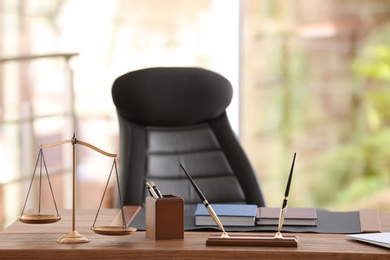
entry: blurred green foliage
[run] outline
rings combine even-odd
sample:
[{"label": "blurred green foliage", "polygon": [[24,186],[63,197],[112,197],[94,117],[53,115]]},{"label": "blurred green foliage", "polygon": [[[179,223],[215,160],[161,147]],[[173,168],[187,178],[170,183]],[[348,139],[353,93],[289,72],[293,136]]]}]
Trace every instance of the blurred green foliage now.
[{"label": "blurred green foliage", "polygon": [[389,199],[390,195],[390,47],[383,45],[367,47],[362,54],[358,56],[352,65],[352,71],[357,79],[358,85],[355,98],[357,102],[350,102],[357,107],[354,107],[358,120],[351,125],[351,131],[339,147],[331,152],[324,163],[329,166],[324,167],[327,178],[315,196],[316,203],[323,205],[336,205],[340,208],[345,208],[346,205],[353,208],[363,208],[366,201],[369,206],[386,211],[390,210],[390,201],[384,199],[384,192]]},{"label": "blurred green foliage", "polygon": [[363,77],[369,79],[381,80],[390,83],[390,50],[388,46],[384,45],[380,45],[371,47],[373,46],[368,47],[363,53],[363,57],[358,57],[356,61],[352,65],[352,69],[355,74]]}]

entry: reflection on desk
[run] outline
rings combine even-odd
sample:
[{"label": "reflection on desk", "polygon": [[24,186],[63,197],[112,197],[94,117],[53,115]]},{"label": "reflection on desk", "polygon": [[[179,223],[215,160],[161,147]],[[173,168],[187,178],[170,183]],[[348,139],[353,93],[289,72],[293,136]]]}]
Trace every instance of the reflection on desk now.
[{"label": "reflection on desk", "polygon": [[[146,237],[145,232],[140,231],[128,236],[104,236],[93,233],[90,229],[96,214],[96,210],[76,210],[76,229],[90,239],[91,243],[75,244],[60,244],[56,242],[59,236],[65,234],[71,230],[71,210],[60,210],[62,220],[52,224],[36,225],[24,224],[17,221],[0,233],[0,259],[130,259],[134,256],[138,259],[220,259],[223,252],[223,259],[307,259],[311,258],[320,259],[390,259],[390,251],[384,248],[379,247],[348,240],[344,234],[319,234],[301,233],[297,234],[299,241],[298,248],[247,247],[206,247],[206,240],[212,234],[219,234],[219,232],[185,232],[184,239],[162,240],[154,240]],[[119,209],[102,209],[96,225],[109,225],[118,213]],[[380,214],[383,232],[390,231],[390,214]]]}]

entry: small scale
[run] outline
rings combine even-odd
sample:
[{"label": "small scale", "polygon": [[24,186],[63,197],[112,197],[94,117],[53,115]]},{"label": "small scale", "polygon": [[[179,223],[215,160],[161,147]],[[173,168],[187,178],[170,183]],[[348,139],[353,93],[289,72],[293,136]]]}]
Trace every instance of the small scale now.
[{"label": "small scale", "polygon": [[[78,232],[75,227],[77,222],[75,221],[76,215],[75,209],[76,195],[76,144],[79,144],[94,150],[106,156],[113,158],[113,163],[111,169],[97,212],[95,219],[91,228],[96,234],[114,236],[129,235],[137,231],[137,229],[126,225],[125,216],[123,210],[123,202],[121,196],[117,166],[116,161],[117,154],[108,153],[86,142],[78,140],[74,134],[70,140],[66,140],[54,143],[41,145],[39,151],[33,174],[22,212],[19,219],[22,223],[31,224],[47,224],[54,223],[62,219],[59,214],[49,175],[44,157],[43,150],[45,148],[49,148],[69,143],[72,145],[73,166],[72,169],[72,229],[69,233],[58,238],[57,242],[66,244],[85,243],[90,241],[88,238]],[[120,207],[122,219],[122,226],[95,226],[112,174],[114,170],[116,177],[120,203],[121,207]],[[56,213],[56,214],[41,213],[42,176],[44,171],[45,172],[50,190]],[[27,203],[35,177],[38,167],[39,169],[39,187],[38,208],[38,212],[34,214],[24,214]]]}]

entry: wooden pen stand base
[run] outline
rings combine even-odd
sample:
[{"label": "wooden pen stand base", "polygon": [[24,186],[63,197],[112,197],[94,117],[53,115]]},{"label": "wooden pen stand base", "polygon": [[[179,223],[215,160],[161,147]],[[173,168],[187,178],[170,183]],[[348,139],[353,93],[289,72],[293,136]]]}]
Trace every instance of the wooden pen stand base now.
[{"label": "wooden pen stand base", "polygon": [[230,238],[221,238],[221,236],[210,236],[206,242],[206,246],[248,246],[271,247],[298,247],[298,238],[295,236],[286,236],[282,239],[275,239],[273,235],[230,235],[229,233]]}]

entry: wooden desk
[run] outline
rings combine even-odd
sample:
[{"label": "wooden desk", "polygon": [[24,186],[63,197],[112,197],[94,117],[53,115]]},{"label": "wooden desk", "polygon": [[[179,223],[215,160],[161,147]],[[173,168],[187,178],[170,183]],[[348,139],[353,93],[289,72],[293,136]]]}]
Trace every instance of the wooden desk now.
[{"label": "wooden desk", "polygon": [[[96,214],[96,210],[77,210],[76,215],[76,230],[90,239],[90,243],[74,244],[59,244],[55,240],[71,231],[71,210],[63,210],[59,212],[64,218],[57,223],[40,225],[24,224],[17,221],[0,233],[0,259],[95,259],[185,259],[298,259],[384,259],[390,260],[390,250],[384,248],[346,239],[345,235],[338,235],[301,233],[297,234],[299,241],[298,248],[247,247],[209,247],[205,245],[206,240],[210,234],[217,234],[212,232],[186,232],[184,239],[170,240],[155,240],[145,237],[145,231],[126,236],[104,236],[93,233],[90,229]],[[119,211],[115,209],[103,209],[100,214],[96,226],[109,224]],[[390,214],[381,214],[381,220],[383,231],[390,231]]]}]

